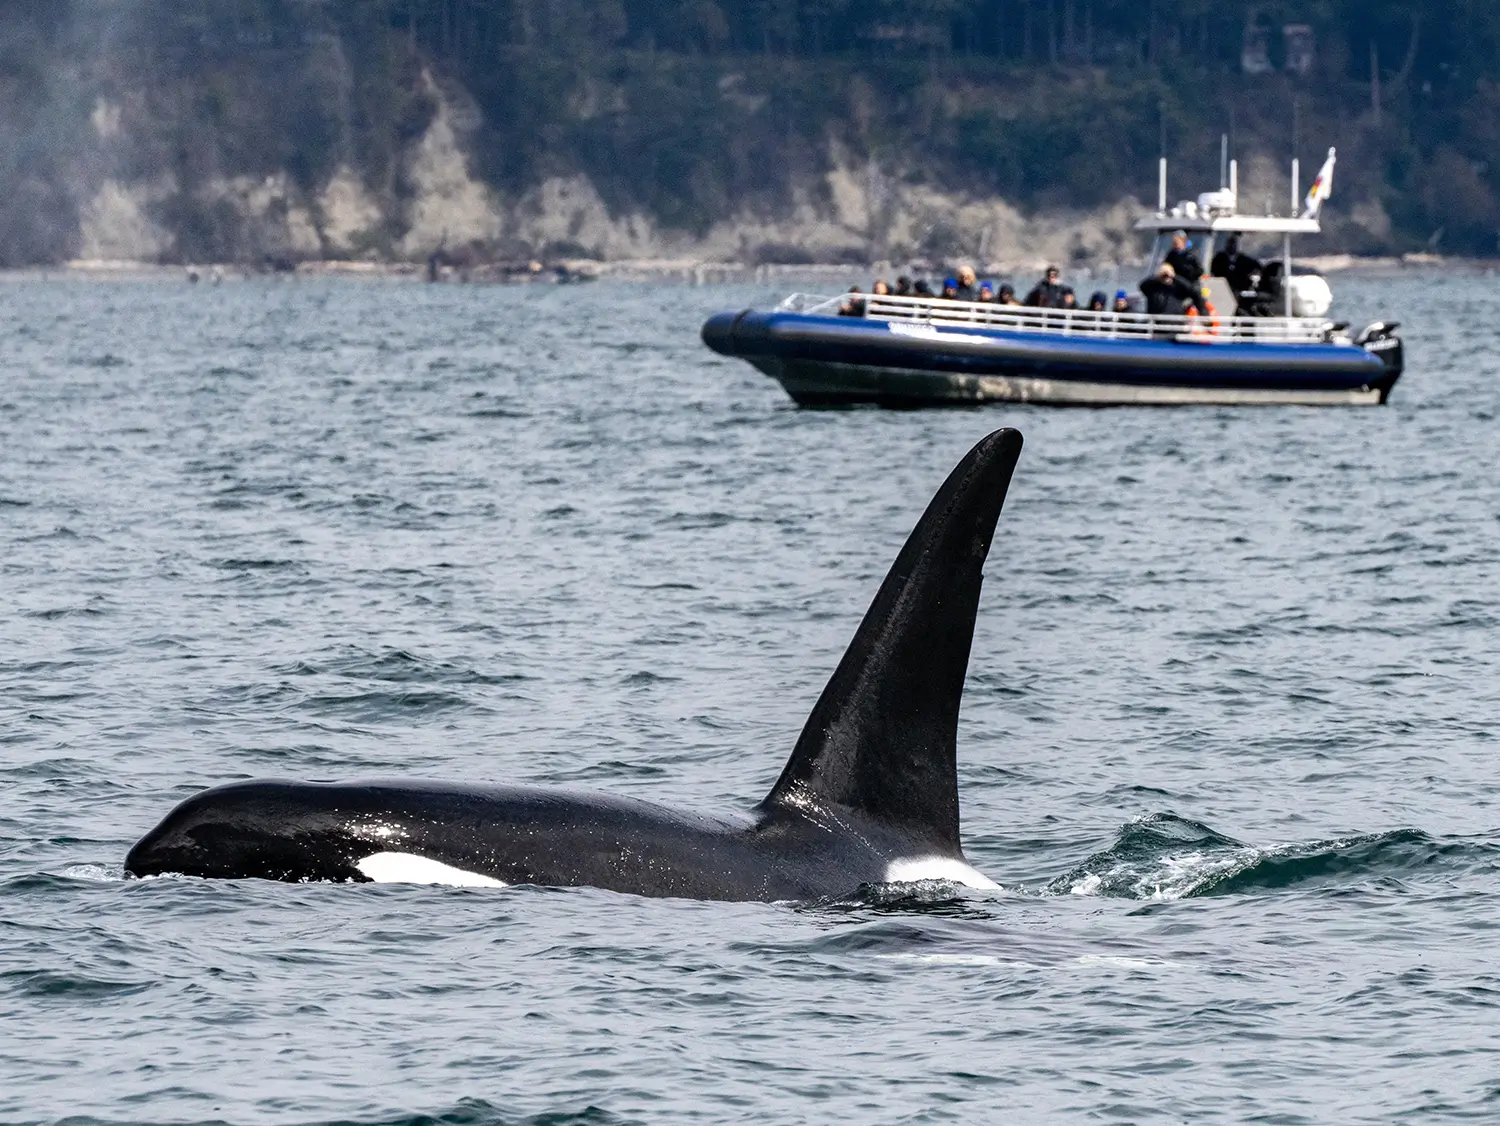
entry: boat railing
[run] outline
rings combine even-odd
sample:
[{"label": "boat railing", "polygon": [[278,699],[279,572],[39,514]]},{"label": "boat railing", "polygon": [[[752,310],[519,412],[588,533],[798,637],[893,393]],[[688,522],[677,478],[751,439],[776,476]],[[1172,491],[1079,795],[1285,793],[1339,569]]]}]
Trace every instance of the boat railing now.
[{"label": "boat railing", "polygon": [[1253,342],[1310,344],[1330,341],[1336,328],[1333,322],[1314,318],[1170,315],[1073,309],[1048,309],[924,297],[860,294],[843,294],[832,297],[794,293],[781,303],[779,310],[814,315],[838,315],[842,309],[862,309],[862,317],[916,326],[951,328],[975,327],[1105,339],[1164,339],[1205,343]]}]

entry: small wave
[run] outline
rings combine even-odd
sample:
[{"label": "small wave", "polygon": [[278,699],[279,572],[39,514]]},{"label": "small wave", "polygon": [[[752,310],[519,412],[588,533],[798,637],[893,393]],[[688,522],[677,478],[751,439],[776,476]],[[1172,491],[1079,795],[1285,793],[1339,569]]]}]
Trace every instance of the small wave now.
[{"label": "small wave", "polygon": [[[636,1126],[641,1120],[622,1117],[592,1105],[576,1110],[556,1110],[530,1114],[515,1114],[482,1099],[462,1099],[448,1109],[429,1112],[402,1110],[356,1118],[304,1120],[298,1126]],[[138,1120],[114,1118],[68,1117],[65,1126],[131,1126]],[[214,1118],[192,1123],[186,1126],[225,1126],[225,1120]]]},{"label": "small wave", "polygon": [[592,1105],[576,1110],[547,1111],[530,1115],[515,1115],[482,1099],[463,1099],[451,1109],[434,1113],[398,1113],[391,1116],[332,1122],[315,1126],[624,1126],[636,1120],[624,1118]]},{"label": "small wave", "polygon": [[328,716],[356,717],[368,720],[396,717],[408,718],[413,715],[425,715],[470,708],[474,706],[470,701],[456,694],[438,691],[377,691],[340,695],[319,695],[307,697],[302,706],[313,713]]},{"label": "small wave", "polygon": [[97,356],[76,358],[74,362],[76,366],[106,369],[128,365],[128,360],[112,353],[105,353]]},{"label": "small wave", "polygon": [[656,522],[661,526],[684,530],[710,530],[726,526],[741,518],[718,510],[699,513],[675,513],[662,518]]},{"label": "small wave", "polygon": [[51,621],[77,617],[86,618],[96,618],[105,616],[106,611],[94,606],[84,606],[82,607],[62,607],[39,610],[23,611],[23,616],[46,621]]},{"label": "small wave", "polygon": [[217,569],[233,572],[260,571],[279,571],[297,568],[303,565],[301,560],[237,557],[210,561],[209,565]]},{"label": "small wave", "polygon": [[993,917],[991,911],[986,909],[986,901],[1002,893],[1001,889],[973,889],[953,882],[937,880],[862,885],[848,895],[832,897],[806,905],[807,909],[842,913],[911,914],[977,920],[987,920]]},{"label": "small wave", "polygon": [[649,670],[639,670],[622,678],[621,683],[630,686],[643,686],[661,683],[669,683],[677,681],[682,678],[655,673]]},{"label": "small wave", "polygon": [[365,679],[389,683],[430,683],[499,685],[514,683],[530,679],[522,674],[486,674],[453,662],[423,657],[402,649],[389,649],[377,652],[351,647],[339,651],[325,660],[304,660],[274,670],[285,675],[303,676],[330,675],[352,680]]},{"label": "small wave", "polygon": [[92,978],[77,973],[62,973],[44,970],[25,970],[0,973],[0,987],[29,997],[66,997],[71,999],[115,997],[138,993],[150,988],[152,983],[143,981],[121,981]]},{"label": "small wave", "polygon": [[1123,827],[1113,846],[1089,858],[1047,886],[1050,893],[1152,900],[1171,900],[1217,894],[1240,894],[1285,888],[1335,877],[1344,882],[1385,878],[1447,862],[1458,863],[1478,859],[1488,865],[1500,858],[1500,849],[1493,844],[1462,840],[1439,840],[1413,829],[1267,847],[1247,846],[1200,823],[1166,812],[1147,815]]}]

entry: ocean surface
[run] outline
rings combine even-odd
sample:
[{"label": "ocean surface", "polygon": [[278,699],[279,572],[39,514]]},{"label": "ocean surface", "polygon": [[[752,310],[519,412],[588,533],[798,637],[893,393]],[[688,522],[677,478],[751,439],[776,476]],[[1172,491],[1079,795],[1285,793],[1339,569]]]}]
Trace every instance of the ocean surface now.
[{"label": "ocean surface", "polygon": [[[1342,317],[1403,321],[1409,368],[1387,408],[799,410],[749,366],[710,354],[696,338],[704,315],[776,296],[757,287],[471,287],[309,280],[224,283],[31,281],[0,286],[0,1123],[462,1124],[1171,1122],[1376,1123],[1500,1120],[1500,353],[1492,277],[1336,277]],[[975,439],[1005,424],[1027,439],[989,564],[961,722],[959,754],[966,852],[1003,892],[928,886],[855,890],[843,901],[799,906],[656,901],[597,891],[122,879],[125,850],[185,795],[229,779],[401,777],[586,786],[711,812],[745,810],[769,788],[876,587],[933,490]]]}]

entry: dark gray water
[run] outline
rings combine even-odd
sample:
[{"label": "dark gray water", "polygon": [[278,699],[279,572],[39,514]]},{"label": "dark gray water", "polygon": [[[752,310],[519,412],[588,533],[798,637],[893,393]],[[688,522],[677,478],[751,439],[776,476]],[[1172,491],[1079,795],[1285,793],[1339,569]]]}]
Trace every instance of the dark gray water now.
[{"label": "dark gray water", "polygon": [[[1500,474],[1496,468],[1500,374],[1492,279],[1343,279],[1341,313],[1406,322],[1410,369],[1387,409],[797,412],[768,379],[697,344],[704,313],[769,295],[747,289],[509,289],[325,283],[9,285],[0,290],[0,785],[0,1121],[73,1123],[1250,1122],[1493,1121],[1500,1113]],[[585,785],[712,811],[746,808],[769,787],[876,586],[931,492],[974,439],[1007,423],[1028,440],[990,561],[959,739],[967,853],[1006,892],[873,891],[819,907],[703,904],[567,890],[121,880],[124,850],[184,795],[231,778],[399,776]]]}]

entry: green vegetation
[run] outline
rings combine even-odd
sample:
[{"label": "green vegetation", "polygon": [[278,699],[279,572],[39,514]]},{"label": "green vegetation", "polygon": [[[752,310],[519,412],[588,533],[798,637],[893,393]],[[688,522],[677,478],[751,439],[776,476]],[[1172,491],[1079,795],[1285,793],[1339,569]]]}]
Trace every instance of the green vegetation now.
[{"label": "green vegetation", "polygon": [[[385,202],[403,199],[401,154],[428,123],[434,105],[421,71],[462,84],[481,108],[484,124],[474,140],[475,170],[503,192],[518,193],[551,175],[587,173],[614,212],[644,211],[666,227],[696,231],[742,210],[773,215],[822,188],[832,151],[909,183],[1001,196],[1024,208],[1082,207],[1155,194],[1155,159],[1165,142],[1181,186],[1217,183],[1219,134],[1232,133],[1236,152],[1316,166],[1328,144],[1340,146],[1340,205],[1377,201],[1392,224],[1350,248],[1496,255],[1500,224],[1500,7],[1491,0],[1274,0],[357,0],[0,0],[0,182],[9,200],[0,222],[0,262],[47,260],[67,254],[69,215],[87,178],[89,90],[142,90],[134,113],[161,123],[129,160],[138,176],[169,168],[184,186],[218,174],[287,174],[311,192],[344,162]],[[208,204],[183,203],[169,219],[186,253],[205,258],[248,253]],[[1309,27],[1311,51],[1299,68],[1300,34],[1286,25]]]}]

